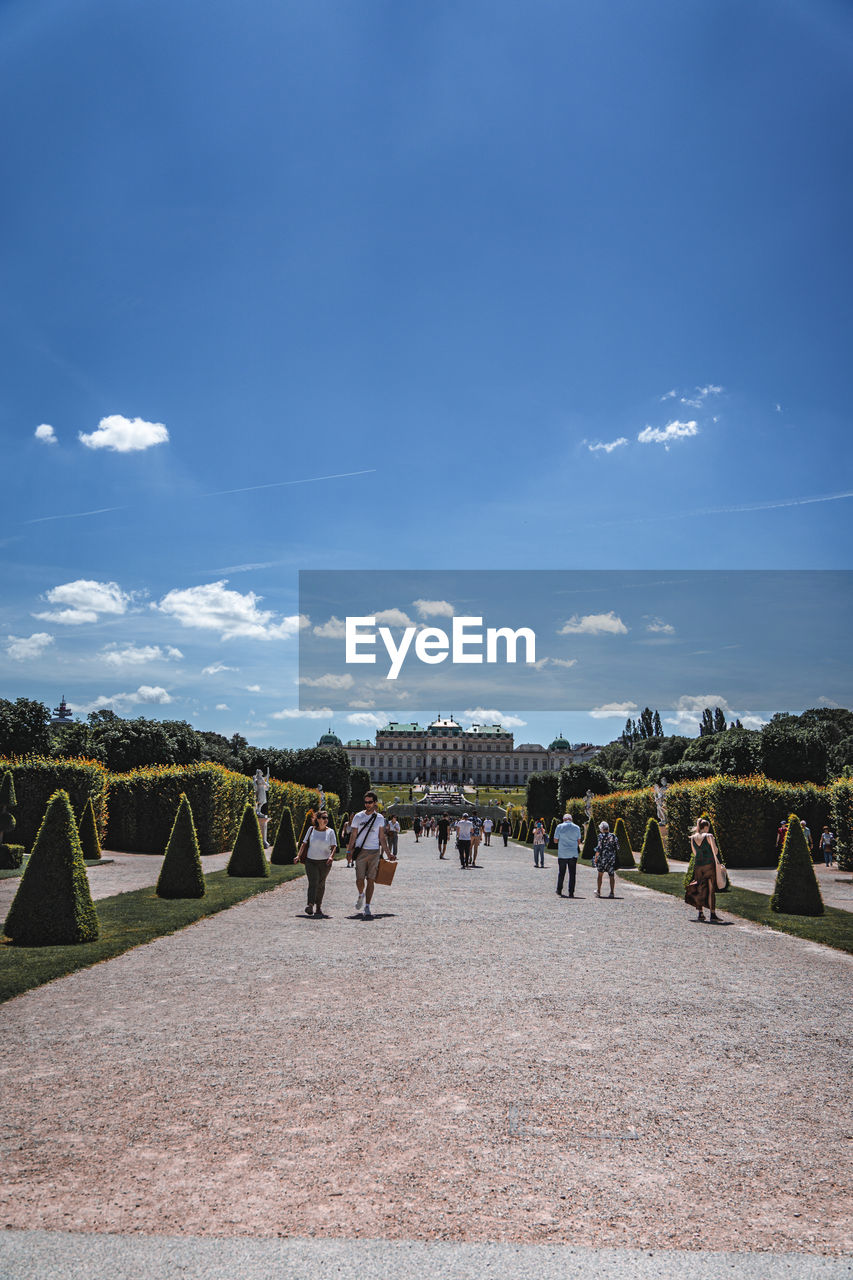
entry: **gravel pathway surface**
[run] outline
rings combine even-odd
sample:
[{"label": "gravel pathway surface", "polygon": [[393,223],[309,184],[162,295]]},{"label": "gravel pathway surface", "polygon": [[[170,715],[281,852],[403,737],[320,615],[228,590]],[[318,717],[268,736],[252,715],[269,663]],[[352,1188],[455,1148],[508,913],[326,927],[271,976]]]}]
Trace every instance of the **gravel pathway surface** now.
[{"label": "gravel pathway surface", "polygon": [[482,849],[483,869],[466,871],[406,836],[394,887],[377,890],[374,921],[356,919],[354,874],[335,864],[325,905],[333,918],[318,922],[303,915],[305,881],[294,882],[115,959],[26,994],[3,1007],[2,1222],[13,1228],[171,1235],[356,1238],[395,1241],[496,1242],[849,1255],[851,1251],[850,985],[852,957],[738,920],[726,927],[690,924],[688,909],[673,898],[617,881],[616,900],[594,898],[594,873],[581,867],[575,900],[556,898],[554,863],[535,871],[527,848]]}]

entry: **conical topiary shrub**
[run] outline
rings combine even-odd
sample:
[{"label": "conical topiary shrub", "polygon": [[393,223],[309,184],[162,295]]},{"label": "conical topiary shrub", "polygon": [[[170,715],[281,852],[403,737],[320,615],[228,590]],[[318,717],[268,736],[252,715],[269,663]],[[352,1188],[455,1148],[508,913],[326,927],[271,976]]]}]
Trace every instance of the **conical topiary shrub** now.
[{"label": "conical topiary shrub", "polygon": [[669,870],[659,826],[656,818],[650,817],[648,820],[641,849],[639,865],[639,870],[647,874],[666,874]]},{"label": "conical topiary shrub", "polygon": [[11,869],[20,866],[23,858],[21,847],[7,842],[14,832],[16,825],[14,811],[17,807],[12,771],[5,771],[0,782],[0,869]]},{"label": "conical topiary shrub", "polygon": [[297,843],[297,850],[305,840],[308,830],[313,824],[315,814],[313,809],[309,808],[300,832]]},{"label": "conical topiary shrub", "polygon": [[55,946],[90,942],[98,938],[98,917],[92,900],[75,819],[67,791],[58,790],[51,797],[18,890],[7,917],[4,932],[15,943],[25,946]]},{"label": "conical topiary shrub", "polygon": [[78,830],[85,861],[97,861],[102,857],[96,822],[91,796],[86,802]]},{"label": "conical topiary shrub", "polygon": [[620,869],[636,868],[636,864],[631,846],[631,841],[624,821],[620,816],[616,821],[614,829],[619,848],[616,866]]},{"label": "conical topiary shrub", "polygon": [[824,906],[816,878],[812,861],[799,819],[793,813],[789,818],[789,823],[778,867],[774,892],[770,900],[770,907],[773,912],[809,916],[821,916],[824,912]]},{"label": "conical topiary shrub", "polygon": [[555,831],[558,824],[556,817],[552,818],[548,835],[547,848],[554,849],[557,847],[557,842],[555,838]]},{"label": "conical topiary shrub", "polygon": [[271,863],[275,865],[290,865],[294,863],[297,851],[296,839],[294,831],[291,810],[286,805],[283,809],[281,818],[270,858]]},{"label": "conical topiary shrub", "polygon": [[581,854],[582,859],[591,861],[593,857],[598,838],[598,830],[596,825],[591,819],[587,823]]},{"label": "conical topiary shrub", "polygon": [[269,876],[269,867],[264,856],[263,843],[256,813],[252,804],[247,802],[227,868],[228,875],[233,876],[257,878]]},{"label": "conical topiary shrub", "polygon": [[199,845],[192,811],[186,794],[181,793],[176,815],[166,847],[164,859],[156,887],[157,896],[166,899],[186,899],[204,897],[206,890]]}]

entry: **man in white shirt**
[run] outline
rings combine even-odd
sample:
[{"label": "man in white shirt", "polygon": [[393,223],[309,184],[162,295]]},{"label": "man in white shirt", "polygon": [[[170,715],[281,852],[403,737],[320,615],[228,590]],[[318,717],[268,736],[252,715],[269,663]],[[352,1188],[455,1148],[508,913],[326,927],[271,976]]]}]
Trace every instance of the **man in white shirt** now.
[{"label": "man in white shirt", "polygon": [[574,897],[581,830],[573,821],[571,813],[565,813],[561,824],[555,828],[554,837],[558,846],[558,877],[556,893],[563,897],[563,886],[567,869],[569,876],[569,898]]},{"label": "man in white shirt", "polygon": [[376,792],[368,791],[364,797],[365,808],[351,818],[351,831],[348,848],[355,861],[358,896],[355,910],[361,913],[364,919],[372,918],[371,906],[376,876],[382,852],[388,853],[385,819],[378,809]]},{"label": "man in white shirt", "polygon": [[401,830],[401,826],[395,814],[391,814],[387,823],[387,838],[391,857],[396,860],[398,852],[398,840]]},{"label": "man in white shirt", "polygon": [[459,851],[461,868],[467,868],[470,862],[473,825],[469,818],[467,813],[464,813],[456,828],[457,846]]},{"label": "man in white shirt", "polygon": [[484,844],[488,847],[490,845],[490,838],[494,825],[491,818],[487,817],[483,823]]}]

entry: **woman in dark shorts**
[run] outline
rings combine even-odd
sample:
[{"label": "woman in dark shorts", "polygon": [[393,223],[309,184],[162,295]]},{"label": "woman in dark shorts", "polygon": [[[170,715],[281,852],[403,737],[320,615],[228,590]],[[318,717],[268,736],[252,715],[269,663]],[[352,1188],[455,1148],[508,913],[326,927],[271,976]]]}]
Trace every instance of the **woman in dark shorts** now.
[{"label": "woman in dark shorts", "polygon": [[691,836],[691,849],[694,856],[694,876],[701,890],[696,921],[704,922],[706,918],[703,911],[703,906],[707,901],[711,923],[722,923],[715,910],[716,878],[716,861],[719,856],[715,839],[711,831],[710,821],[706,818],[700,818]]}]

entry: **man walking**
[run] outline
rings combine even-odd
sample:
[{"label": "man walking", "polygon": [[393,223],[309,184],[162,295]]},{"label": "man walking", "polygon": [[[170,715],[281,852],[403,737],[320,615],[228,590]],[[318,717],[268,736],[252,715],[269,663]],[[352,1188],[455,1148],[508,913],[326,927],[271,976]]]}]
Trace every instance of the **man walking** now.
[{"label": "man walking", "polygon": [[368,791],[364,797],[365,808],[352,818],[349,851],[355,862],[358,897],[355,911],[360,912],[365,920],[372,918],[371,905],[377,872],[382,851],[388,854],[385,818],[378,812],[376,792]]},{"label": "man walking", "polygon": [[443,813],[437,823],[437,839],[440,860],[445,858],[449,828],[449,819],[447,813]]},{"label": "man walking", "polygon": [[499,829],[501,835],[503,839],[503,844],[505,848],[508,846],[508,840],[511,830],[511,824],[508,818],[504,817],[501,821]]},{"label": "man walking", "polygon": [[563,896],[563,886],[567,869],[569,877],[569,898],[574,897],[581,830],[573,821],[570,812],[563,815],[563,821],[555,829],[554,835],[558,845],[558,876],[556,892],[559,896]]},{"label": "man walking", "polygon": [[486,847],[490,847],[490,838],[493,828],[493,820],[488,816],[483,822],[483,827],[484,843]]},{"label": "man walking", "polygon": [[387,825],[387,839],[391,858],[396,860],[398,849],[398,840],[401,830],[401,826],[395,814],[391,813]]},{"label": "man walking", "polygon": [[459,852],[461,869],[469,867],[471,852],[471,841],[473,825],[465,812],[457,826],[457,845]]}]

